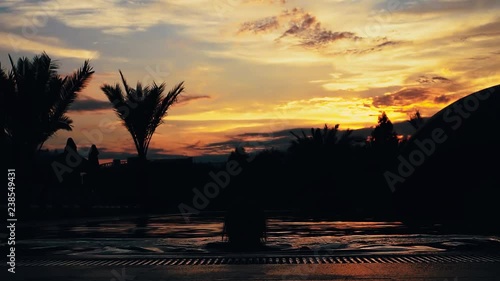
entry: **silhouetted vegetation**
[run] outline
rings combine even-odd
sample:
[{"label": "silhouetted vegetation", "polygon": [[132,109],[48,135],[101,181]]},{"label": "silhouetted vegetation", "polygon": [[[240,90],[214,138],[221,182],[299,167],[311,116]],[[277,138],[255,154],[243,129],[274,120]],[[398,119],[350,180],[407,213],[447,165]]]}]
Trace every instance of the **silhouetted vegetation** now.
[{"label": "silhouetted vegetation", "polygon": [[396,150],[398,143],[398,139],[397,134],[394,130],[394,127],[384,111],[378,118],[378,124],[373,131],[371,135],[370,142],[371,146],[377,149],[386,150]]},{"label": "silhouetted vegetation", "polygon": [[0,110],[2,129],[1,137],[2,151],[2,158],[8,161],[12,168],[16,168],[19,184],[26,186],[18,191],[20,201],[19,204],[27,204],[27,198],[35,196],[38,191],[33,189],[38,177],[46,177],[46,173],[42,173],[43,167],[36,167],[39,160],[38,154],[44,143],[59,130],[71,131],[73,122],[66,114],[71,105],[90,80],[94,71],[87,60],[79,69],[67,76],[58,75],[59,66],[45,52],[30,59],[25,57],[19,58],[16,63],[9,55],[11,69],[8,73],[0,67],[0,93],[1,105]]},{"label": "silhouetted vegetation", "polygon": [[36,152],[41,149],[46,140],[53,136],[59,130],[71,131],[73,122],[66,114],[71,105],[75,100],[79,92],[86,86],[94,72],[88,61],[85,61],[82,67],[70,75],[63,77],[57,73],[59,66],[45,52],[30,59],[20,57],[16,64],[9,55],[11,70],[8,74],[0,67],[0,92],[2,96],[2,120],[3,130],[2,135],[11,145],[14,158],[21,162],[27,161],[31,163]]},{"label": "silhouetted vegetation", "polygon": [[417,110],[412,114],[410,114],[408,122],[417,130],[423,126],[424,122],[424,120],[419,110]]},{"label": "silhouetted vegetation", "polygon": [[112,104],[118,117],[122,120],[124,125],[132,137],[135,146],[140,159],[146,159],[147,154],[150,142],[157,127],[163,123],[163,117],[167,115],[168,109],[177,102],[177,98],[184,91],[183,82],[180,83],[173,88],[164,97],[163,93],[166,85],[165,83],[158,85],[154,82],[150,85],[143,87],[139,81],[135,89],[130,87],[127,83],[121,71],[120,74],[123,85],[123,91],[119,84],[113,86],[106,84],[101,87],[102,90]]}]

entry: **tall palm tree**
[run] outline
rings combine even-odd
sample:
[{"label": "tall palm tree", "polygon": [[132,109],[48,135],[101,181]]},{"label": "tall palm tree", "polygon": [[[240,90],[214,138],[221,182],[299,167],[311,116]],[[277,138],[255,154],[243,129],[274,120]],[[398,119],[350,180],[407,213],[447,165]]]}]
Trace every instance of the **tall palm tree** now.
[{"label": "tall palm tree", "polygon": [[178,97],[184,90],[183,81],[170,90],[165,97],[163,94],[166,84],[164,83],[158,85],[154,82],[150,85],[143,87],[139,81],[135,89],[129,87],[121,71],[119,71],[123,85],[124,92],[119,84],[113,86],[105,84],[100,88],[112,104],[118,117],[122,120],[124,125],[131,135],[135,145],[139,158],[145,161],[150,142],[155,131],[158,126],[163,123],[162,118],[167,115],[169,107],[176,103]]},{"label": "tall palm tree", "polygon": [[31,60],[25,57],[19,58],[16,64],[9,55],[12,70],[8,74],[0,69],[0,89],[3,105],[0,109],[2,113],[2,124],[3,128],[2,137],[7,138],[12,145],[16,157],[21,161],[31,160],[24,157],[31,157],[43,146],[44,142],[54,135],[59,130],[72,131],[72,121],[66,114],[71,105],[75,100],[77,96],[90,80],[94,72],[87,59],[79,69],[67,76],[61,77],[57,71],[59,67],[45,52],[35,56]]}]

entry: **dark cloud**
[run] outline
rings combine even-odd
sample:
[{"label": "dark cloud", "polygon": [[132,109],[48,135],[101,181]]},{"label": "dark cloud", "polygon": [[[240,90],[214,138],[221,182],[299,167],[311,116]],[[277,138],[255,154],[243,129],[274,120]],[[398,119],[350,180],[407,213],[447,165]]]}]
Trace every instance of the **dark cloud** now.
[{"label": "dark cloud", "polygon": [[280,24],[278,18],[276,17],[270,17],[251,22],[246,22],[241,25],[239,32],[246,32],[250,31],[256,33],[266,32],[272,30],[279,28]]},{"label": "dark cloud", "polygon": [[[345,39],[354,40],[362,39],[352,32],[334,32],[321,27],[321,22],[318,21],[317,18],[309,13],[302,12],[301,16],[292,18],[289,23],[289,28],[277,40],[289,36],[297,37],[300,41],[300,45],[307,47],[320,47],[336,41]],[[296,9],[295,14],[298,13]]]},{"label": "dark cloud", "polygon": [[413,88],[404,88],[400,90],[390,94],[381,96],[377,96],[373,98],[373,104],[375,107],[394,106],[401,106],[408,105],[424,101],[428,99],[431,94],[429,89],[418,87]]},{"label": "dark cloud", "polygon": [[77,99],[72,105],[70,110],[75,111],[83,112],[84,111],[96,111],[100,110],[111,109],[112,107],[111,103],[108,101],[103,101],[90,98],[85,98],[83,99]]},{"label": "dark cloud", "polygon": [[201,146],[202,148],[202,144],[201,141],[198,141],[195,143],[184,146],[185,149],[195,150],[200,148]]},{"label": "dark cloud", "polygon": [[474,57],[470,57],[466,59],[471,60],[472,60],[476,61],[489,59],[489,57],[487,56],[476,56]]},{"label": "dark cloud", "polygon": [[187,103],[194,100],[203,99],[209,99],[212,97],[208,95],[189,95],[187,96],[180,96],[178,99],[178,103]]},{"label": "dark cloud", "polygon": [[[186,146],[185,148],[192,149],[205,155],[203,156],[219,156],[222,161],[226,160],[230,152],[233,151],[235,147],[243,147],[250,152],[259,151],[272,148],[284,151],[289,147],[291,143],[295,138],[291,133],[302,136],[302,132],[310,135],[310,128],[291,128],[289,129],[266,133],[260,132],[250,132],[229,137],[226,141],[204,144],[200,141]],[[410,135],[416,131],[408,122],[404,121],[402,122],[394,122],[394,128],[399,134]],[[365,140],[371,133],[373,128],[365,128],[353,130],[351,137],[359,141]],[[374,122],[377,121],[375,117]]]},{"label": "dark cloud", "polygon": [[[293,136],[290,134],[290,130],[284,130],[280,131],[267,133],[257,132],[252,132],[228,136],[228,139],[224,141],[209,143],[204,143],[201,141],[197,141],[191,144],[184,146],[185,149],[208,155],[213,155],[222,154],[227,155],[237,147],[244,147],[249,152],[272,148],[279,149],[286,149],[290,143]],[[298,133],[299,129],[291,129]]]},{"label": "dark cloud", "polygon": [[355,33],[346,31],[336,32],[323,28],[317,18],[301,9],[294,8],[290,10],[286,10],[278,16],[269,17],[244,23],[240,26],[239,33],[246,32],[262,33],[280,29],[284,29],[283,34],[276,39],[277,42],[286,37],[292,37],[299,40],[299,45],[308,48],[316,48],[324,46],[339,40],[358,40],[362,38],[358,36]]},{"label": "dark cloud", "polygon": [[460,86],[449,79],[441,76],[420,76],[417,81],[421,84],[421,86],[415,87],[405,87],[389,94],[372,97],[372,105],[376,107],[393,106],[405,106],[417,104],[424,101],[436,103],[447,103],[457,97],[453,95],[447,94],[456,91],[456,88]]},{"label": "dark cloud", "polygon": [[422,75],[417,80],[420,84],[424,84],[443,83],[450,83],[453,82],[449,79],[445,77],[439,76],[428,76]]},{"label": "dark cloud", "polygon": [[401,41],[386,41],[382,43],[381,43],[376,46],[378,48],[382,48],[388,46],[393,46],[398,45],[402,43]]},{"label": "dark cloud", "polygon": [[447,78],[439,76],[435,76],[433,77],[432,78],[433,83],[435,81],[437,81],[450,82],[451,80]]},{"label": "dark cloud", "polygon": [[379,107],[383,106],[392,105],[393,103],[393,99],[392,95],[385,95],[381,96],[377,96],[373,98],[373,102],[372,103],[375,107]]},{"label": "dark cloud", "polygon": [[215,151],[219,152],[224,151],[228,152],[233,151],[235,147],[244,147],[248,151],[258,151],[271,148],[284,150],[288,147],[293,137],[288,130],[286,135],[281,137],[271,138],[266,138],[260,139],[240,137],[233,137],[226,141],[221,142],[211,143],[205,145],[204,149],[208,149],[208,151]]},{"label": "dark cloud", "polygon": [[[97,111],[101,110],[112,109],[112,104],[108,101],[104,101],[86,97],[87,98],[81,99],[77,99],[72,105],[70,110],[79,112],[92,111]],[[203,99],[209,99],[212,97],[208,95],[188,95],[179,97],[178,102],[183,104],[190,102],[194,100]]]},{"label": "dark cloud", "polygon": [[421,76],[417,79],[417,83],[418,82],[421,84],[426,84],[431,83],[431,79],[430,81],[429,77],[425,76]]},{"label": "dark cloud", "polygon": [[[99,152],[99,159],[118,159],[125,160],[128,158],[137,156],[137,153],[133,152],[115,151],[117,150],[110,149],[106,147],[97,147]],[[167,150],[159,148],[148,148],[148,159],[152,160],[155,159],[176,158],[183,157],[187,157],[185,156],[172,153]],[[86,150],[82,150],[82,152],[86,152]],[[83,154],[84,156],[88,156],[84,153]]]},{"label": "dark cloud", "polygon": [[296,35],[309,30],[313,27],[314,23],[318,24],[316,18],[308,13],[306,13],[297,19],[293,19],[290,23],[291,27],[290,27],[284,32],[283,36],[290,35]]},{"label": "dark cloud", "polygon": [[318,24],[315,28],[314,32],[310,32],[306,37],[302,39],[302,46],[313,47],[322,46],[335,41],[344,39],[348,39],[357,40],[362,38],[357,36],[356,37],[355,33],[349,32],[333,32],[325,30],[321,30]]},{"label": "dark cloud", "polygon": [[198,153],[203,153],[201,154],[206,155],[227,154],[232,148],[233,150],[235,146],[231,146],[230,143],[232,141],[228,141],[228,144],[223,143],[225,142],[211,143],[207,144],[199,140],[194,143],[185,145],[183,148],[187,150],[194,151]]},{"label": "dark cloud", "polygon": [[343,52],[343,54],[356,55],[361,55],[376,52],[382,51],[383,49],[403,44],[405,42],[401,41],[393,41],[389,40],[385,37],[381,38],[379,38],[374,40],[376,45],[373,45],[375,46],[364,49],[351,49]]},{"label": "dark cloud", "polygon": [[467,33],[469,33],[479,35],[500,35],[500,17],[495,20],[495,21],[485,24],[478,26],[467,31]]},{"label": "dark cloud", "polygon": [[473,38],[478,37],[488,37],[492,38],[500,36],[500,18],[497,18],[492,22],[474,27],[454,35],[455,41],[457,37],[459,41],[466,41]]},{"label": "dark cloud", "polygon": [[452,99],[444,94],[434,98],[434,102],[437,103],[447,103]]},{"label": "dark cloud", "polygon": [[270,138],[275,137],[281,137],[286,136],[289,134],[289,130],[281,130],[283,131],[279,131],[268,133],[256,132],[252,132],[240,134],[237,135],[237,137],[245,138],[250,137]]}]

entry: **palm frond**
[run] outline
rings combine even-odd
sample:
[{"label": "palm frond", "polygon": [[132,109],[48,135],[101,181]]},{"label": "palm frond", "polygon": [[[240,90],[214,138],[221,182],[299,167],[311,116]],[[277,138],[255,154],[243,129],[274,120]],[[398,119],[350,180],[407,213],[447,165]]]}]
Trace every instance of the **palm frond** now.
[{"label": "palm frond", "polygon": [[[162,123],[162,118],[166,116],[167,112],[170,107],[171,106],[178,101],[178,97],[184,90],[184,82],[181,82],[169,91],[165,97],[162,100],[160,105],[155,112],[153,122],[158,125]],[[163,92],[164,88],[165,88],[165,84],[163,83],[157,88]]]},{"label": "palm frond", "polygon": [[9,90],[0,89],[9,93],[9,107],[17,109],[21,108],[24,110],[9,110],[6,127],[3,131],[8,131],[15,143],[22,149],[32,150],[37,147],[41,147],[46,140],[52,136],[59,130],[71,130],[72,120],[65,114],[77,95],[87,84],[93,72],[88,61],[84,61],[84,66],[74,73],[63,78],[58,75],[58,64],[44,52],[30,59],[23,57],[19,58],[16,63],[9,54],[11,70],[7,78],[3,71],[0,80],[9,80]]},{"label": "palm frond", "polygon": [[[22,79],[21,75],[17,69],[16,65],[14,63],[12,58],[9,53],[9,55],[8,55],[11,66],[11,70],[12,76],[13,77],[16,84],[22,80]],[[16,85],[17,90],[19,91],[19,87],[20,86]],[[18,59],[21,60],[22,58]],[[18,64],[19,66],[19,63]]]},{"label": "palm frond", "polygon": [[308,138],[305,132],[303,130],[301,131],[304,139],[307,139]]},{"label": "palm frond", "polygon": [[36,83],[35,87],[39,89],[44,89],[53,77],[57,76],[58,65],[44,52],[39,56],[35,56],[32,61],[33,71],[33,78]]},{"label": "palm frond", "polygon": [[300,140],[300,136],[299,136],[292,131],[289,132],[298,140]]},{"label": "palm frond", "polygon": [[133,110],[129,106],[127,102],[126,94],[122,90],[119,84],[116,84],[114,87],[105,83],[101,88],[101,89],[107,97],[110,102],[113,106],[114,110],[117,115],[122,121],[122,123],[132,137],[135,147],[139,152],[139,145],[137,141],[137,138],[135,130],[134,125],[130,120],[132,120],[133,116],[131,116]]},{"label": "palm frond", "polygon": [[124,77],[123,73],[119,71],[120,75],[125,91],[123,92],[118,84],[114,87],[106,84],[101,87],[101,89],[113,105],[115,111],[132,137],[138,153],[140,157],[146,157],[149,145],[156,128],[162,123],[162,119],[166,114],[170,106],[176,102],[178,97],[184,89],[182,82],[171,90],[164,98],[163,94],[165,87],[165,83],[158,85],[155,82],[151,85],[144,86],[138,82],[135,89],[130,88]]},{"label": "palm frond", "polygon": [[78,93],[84,88],[85,88],[94,73],[93,69],[90,65],[89,60],[86,60],[81,68],[80,68],[74,73],[69,76],[67,76],[61,88],[61,93],[60,91],[61,99],[61,105],[60,103],[61,110],[67,110],[69,106],[75,99]]},{"label": "palm frond", "polygon": [[121,77],[122,83],[123,83],[126,95],[128,95],[130,91],[130,88],[127,83],[120,69],[119,72]]},{"label": "palm frond", "polygon": [[110,102],[112,105],[115,111],[121,120],[125,120],[130,110],[126,102],[126,99],[123,93],[119,84],[116,84],[114,87],[110,85],[106,84],[104,84],[101,88],[101,89],[107,97]]},{"label": "palm frond", "polygon": [[[58,128],[57,130],[70,127],[73,121],[64,115],[68,110],[71,104],[75,101],[77,96],[88,83],[94,71],[90,65],[88,60],[86,60],[81,68],[80,68],[75,72],[63,79],[59,79],[53,83],[59,87],[57,92],[47,94],[54,98],[49,114],[48,127],[47,129]],[[51,71],[55,65],[48,66],[47,70]],[[47,61],[43,62],[47,64]],[[60,125],[64,123],[66,125]]]},{"label": "palm frond", "polygon": [[330,128],[325,124],[323,128],[310,128],[311,135],[309,137],[302,129],[302,137],[290,130],[290,134],[296,138],[291,141],[291,146],[287,149],[292,152],[297,152],[306,153],[320,149],[334,149],[340,145],[348,145],[352,144],[355,140],[350,135],[354,132],[348,128],[340,137],[336,136],[339,134],[339,124],[337,124],[332,128]]}]

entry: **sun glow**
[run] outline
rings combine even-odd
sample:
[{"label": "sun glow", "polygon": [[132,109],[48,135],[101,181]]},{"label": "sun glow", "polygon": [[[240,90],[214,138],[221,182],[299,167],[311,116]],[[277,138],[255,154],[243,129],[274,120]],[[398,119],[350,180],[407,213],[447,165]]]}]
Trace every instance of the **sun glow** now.
[{"label": "sun glow", "polygon": [[[94,142],[82,133],[88,129],[101,130],[101,123],[115,121],[114,130],[104,132],[100,145],[111,151],[134,153],[133,144],[109,107],[100,88],[102,84],[121,83],[117,69],[122,70],[130,84],[167,81],[167,92],[176,82],[185,81],[187,98],[173,107],[153,138],[152,145],[160,155],[173,154],[197,155],[217,152],[212,144],[237,139],[240,133],[258,133],[332,124],[354,129],[374,126],[380,113],[384,110],[393,122],[403,121],[417,108],[427,118],[458,98],[500,82],[498,55],[498,14],[500,7],[497,2],[457,1],[436,0],[431,3],[402,3],[396,10],[388,12],[386,5],[379,1],[273,1],[232,1],[227,5],[216,5],[210,0],[182,1],[165,0],[145,1],[94,1],[90,4],[67,1],[44,1],[43,5],[36,1],[19,0],[0,4],[0,36],[5,39],[0,45],[2,67],[8,66],[8,57],[30,56],[45,51],[61,63],[61,70],[71,72],[76,63],[90,58],[96,72],[93,79],[75,103],[75,109],[69,113],[75,121],[73,133],[62,132],[47,142],[47,147],[59,147],[69,135],[79,140],[84,145]],[[37,17],[42,5],[48,19]]]}]

